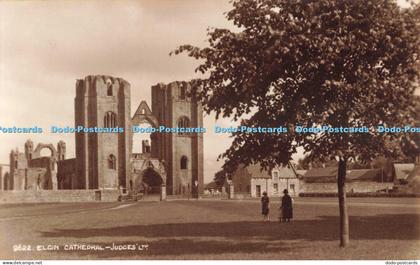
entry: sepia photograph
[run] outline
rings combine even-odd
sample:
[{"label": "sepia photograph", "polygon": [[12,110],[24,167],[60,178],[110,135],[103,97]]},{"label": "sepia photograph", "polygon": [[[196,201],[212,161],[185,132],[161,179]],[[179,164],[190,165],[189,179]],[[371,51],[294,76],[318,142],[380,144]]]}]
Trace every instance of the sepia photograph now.
[{"label": "sepia photograph", "polygon": [[0,261],[4,264],[66,264],[139,262],[198,261],[233,263],[243,262],[297,264],[310,261],[317,264],[350,262],[395,265],[417,265],[420,257],[420,0],[43,0],[0,0]]}]

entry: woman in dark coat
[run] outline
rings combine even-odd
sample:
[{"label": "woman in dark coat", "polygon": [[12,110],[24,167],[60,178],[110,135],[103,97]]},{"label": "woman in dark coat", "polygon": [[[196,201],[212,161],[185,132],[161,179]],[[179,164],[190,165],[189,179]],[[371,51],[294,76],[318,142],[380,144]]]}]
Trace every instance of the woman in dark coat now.
[{"label": "woman in dark coat", "polygon": [[282,212],[282,221],[286,222],[290,222],[290,218],[291,220],[293,217],[292,198],[288,195],[288,191],[286,188],[284,191],[284,195],[282,198],[281,210]]},{"label": "woman in dark coat", "polygon": [[265,193],[264,191],[263,196],[261,199],[262,206],[262,210],[263,220],[265,221],[269,221],[269,196],[268,198],[266,191]]}]

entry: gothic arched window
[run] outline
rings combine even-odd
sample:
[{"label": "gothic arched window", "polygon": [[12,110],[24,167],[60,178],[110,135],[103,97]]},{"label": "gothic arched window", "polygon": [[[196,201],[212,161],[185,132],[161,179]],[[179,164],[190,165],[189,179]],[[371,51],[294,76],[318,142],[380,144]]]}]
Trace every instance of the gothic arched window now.
[{"label": "gothic arched window", "polygon": [[117,126],[117,115],[113,112],[110,111],[106,113],[104,117],[104,127],[107,128],[113,128]]},{"label": "gothic arched window", "polygon": [[182,128],[186,128],[190,126],[190,119],[189,121],[188,117],[184,116],[182,117],[178,120],[178,127]]},{"label": "gothic arched window", "polygon": [[116,158],[112,153],[110,156],[109,154],[108,161],[108,169],[116,170]]},{"label": "gothic arched window", "polygon": [[182,156],[180,162],[180,169],[188,169],[188,160],[186,156]]},{"label": "gothic arched window", "polygon": [[113,82],[109,81],[107,83],[107,96],[113,96],[112,83]]},{"label": "gothic arched window", "polygon": [[180,99],[185,99],[186,97],[186,88],[183,84],[180,89]]},{"label": "gothic arched window", "polygon": [[[184,116],[182,116],[178,121],[178,128],[189,128],[190,126],[190,121],[188,117]],[[186,135],[186,133],[179,132],[179,135]]]}]

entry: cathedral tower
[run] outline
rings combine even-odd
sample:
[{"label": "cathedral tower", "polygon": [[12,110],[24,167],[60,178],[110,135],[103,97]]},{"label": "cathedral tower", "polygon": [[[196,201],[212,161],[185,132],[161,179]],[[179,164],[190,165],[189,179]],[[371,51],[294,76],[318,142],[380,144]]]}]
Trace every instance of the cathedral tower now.
[{"label": "cathedral tower", "polygon": [[[203,135],[200,133],[156,133],[152,135],[152,156],[160,159],[165,162],[167,173],[167,194],[173,194],[202,193],[203,189]],[[201,104],[193,97],[188,96],[191,88],[189,83],[185,82],[173,82],[167,85],[159,84],[152,87],[152,111],[158,121],[159,125],[173,128],[178,127],[203,127],[203,112]]]},{"label": "cathedral tower", "polygon": [[122,128],[124,132],[107,133],[81,132],[76,133],[76,174],[78,178],[72,188],[81,189],[116,189],[120,187],[126,187],[126,180],[131,172],[130,161],[131,148],[130,101],[130,84],[121,78],[116,78],[109,76],[98,75],[94,76],[88,76],[81,80],[77,80],[76,87],[75,110],[75,127],[82,126],[86,128]]}]

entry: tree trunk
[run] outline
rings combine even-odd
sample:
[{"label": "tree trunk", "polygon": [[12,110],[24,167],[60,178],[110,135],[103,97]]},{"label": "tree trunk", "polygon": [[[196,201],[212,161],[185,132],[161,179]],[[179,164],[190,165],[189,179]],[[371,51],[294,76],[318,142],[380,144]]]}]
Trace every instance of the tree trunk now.
[{"label": "tree trunk", "polygon": [[338,175],[337,179],[338,191],[339,206],[340,216],[340,247],[346,247],[349,242],[349,225],[347,209],[346,200],[346,189],[345,185],[346,171],[346,159],[340,158],[338,165]]}]

